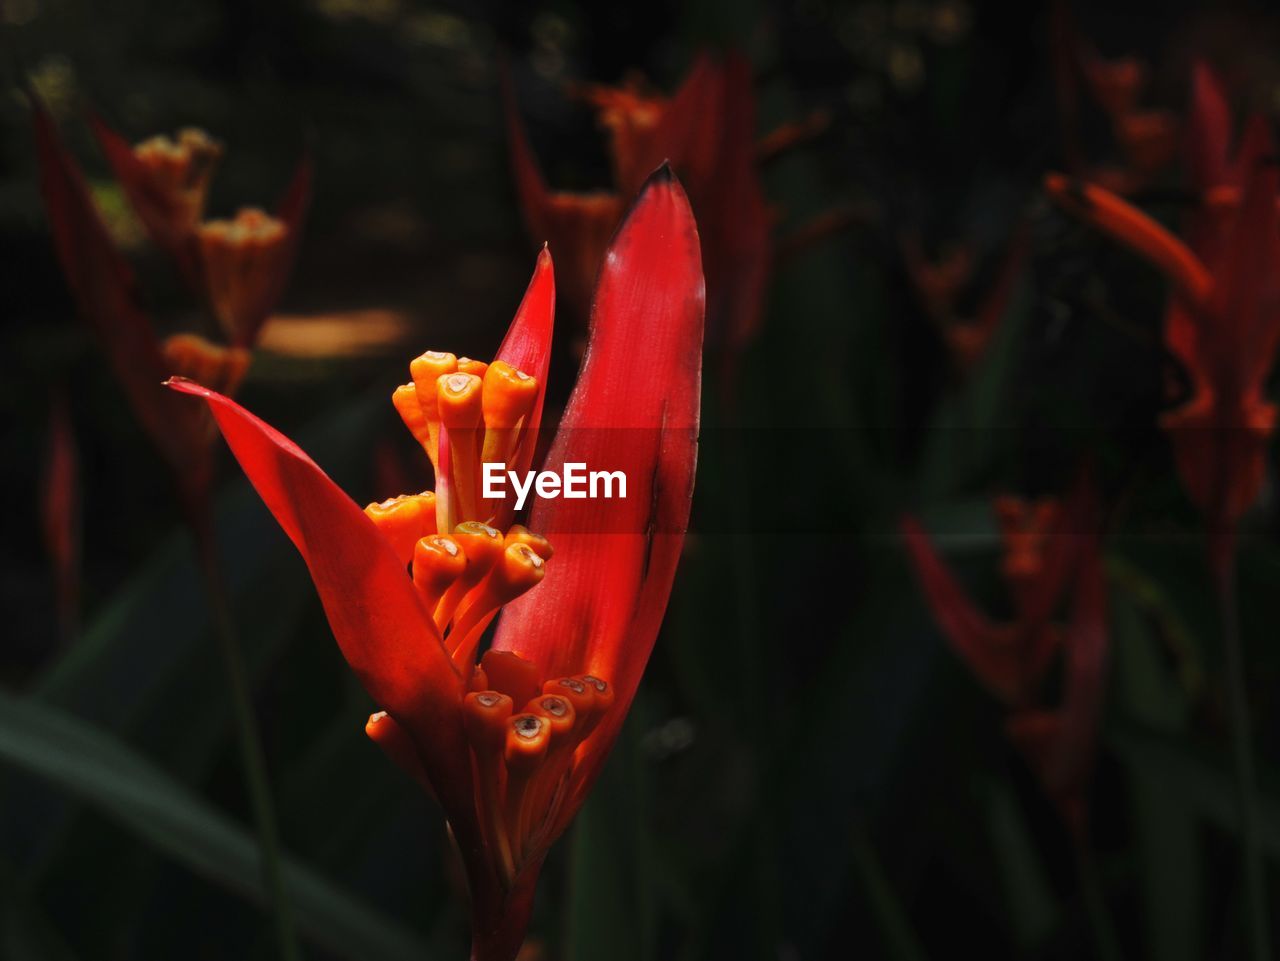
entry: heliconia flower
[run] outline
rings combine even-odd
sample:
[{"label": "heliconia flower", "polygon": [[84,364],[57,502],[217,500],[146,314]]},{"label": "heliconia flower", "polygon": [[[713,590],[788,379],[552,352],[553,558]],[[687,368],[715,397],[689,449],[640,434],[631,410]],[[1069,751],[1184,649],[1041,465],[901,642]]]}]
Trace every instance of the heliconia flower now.
[{"label": "heliconia flower", "polygon": [[771,214],[765,202],[758,168],[755,99],[750,65],[741,55],[731,54],[718,61],[707,55],[698,57],[679,89],[669,98],[645,93],[635,81],[621,88],[586,86],[579,92],[596,109],[599,123],[608,132],[615,190],[575,193],[549,190],[525,133],[509,78],[504,85],[514,179],[527,227],[536,238],[549,240],[561,265],[562,298],[577,316],[586,318],[601,259],[627,203],[653,168],[667,160],[684,183],[699,222],[707,284],[707,344],[730,351],[740,350],[758,330],[772,261]]},{"label": "heliconia flower", "polygon": [[1150,262],[1167,277],[1171,289],[1165,324],[1165,343],[1184,368],[1190,383],[1190,394],[1179,406],[1163,415],[1160,423],[1172,441],[1179,473],[1188,495],[1209,518],[1215,560],[1231,547],[1237,521],[1256,500],[1265,477],[1265,451],[1276,422],[1276,408],[1265,399],[1265,384],[1280,336],[1280,219],[1276,211],[1280,174],[1271,156],[1272,140],[1265,121],[1258,117],[1248,128],[1234,164],[1245,180],[1238,200],[1228,196],[1209,218],[1196,217],[1190,231],[1195,250],[1145,214],[1105,189],[1052,174],[1046,178],[1046,190],[1060,205]]},{"label": "heliconia flower", "polygon": [[160,135],[133,146],[96,116],[90,116],[91,127],[130,204],[157,245],[172,257],[193,289],[206,296],[233,345],[252,346],[259,329],[282,294],[295,258],[310,195],[311,163],[306,155],[299,163],[273,217],[258,208],[242,208],[233,219],[204,222],[208,187],[223,150],[222,145],[203,131],[193,128],[182,129],[174,140]]},{"label": "heliconia flower", "polygon": [[[1179,121],[1172,111],[1141,105],[1151,75],[1147,64],[1132,56],[1106,58],[1078,36],[1065,3],[1058,4],[1053,19],[1056,86],[1065,139],[1068,170],[1123,195],[1147,186],[1175,157],[1178,145]],[[1084,88],[1106,119],[1121,162],[1117,164],[1099,165],[1087,164],[1081,144],[1079,86]]]},{"label": "heliconia flower", "polygon": [[[704,297],[697,229],[684,192],[665,166],[645,184],[603,260],[588,345],[578,380],[543,469],[562,471],[566,463],[581,462],[625,471],[629,488],[623,500],[562,499],[537,501],[527,529],[458,518],[484,508],[466,500],[467,475],[490,442],[518,463],[533,456],[524,430],[511,430],[513,410],[535,427],[545,374],[555,297],[549,253],[544,250],[524,301],[494,363],[483,368],[445,353],[427,353],[410,365],[414,382],[395,391],[395,406],[438,467],[437,491],[397,498],[361,510],[293,443],[226,397],[191,382],[173,382],[174,389],[203,398],[249,478],[308,564],[341,652],[381,711],[371,716],[365,731],[383,750],[437,798],[453,831],[471,885],[473,961],[510,961],[520,949],[542,860],[583,802],[622,724],[663,618],[688,520],[696,457]],[[474,663],[482,627],[507,604],[490,651]],[[456,418],[472,418],[462,425],[472,439],[455,444]],[[442,497],[459,506],[439,512]]]},{"label": "heliconia flower", "polygon": [[84,178],[59,139],[53,119],[35,98],[32,104],[42,192],[58,257],[79,313],[92,328],[139,421],[174,470],[186,497],[199,498],[207,488],[211,469],[207,415],[194,405],[174,402],[161,384],[173,372],[148,317],[137,304],[133,271],[113,243],[92,200]]},{"label": "heliconia flower", "polygon": [[200,278],[197,258],[192,242],[197,226],[204,217],[209,186],[224,147],[200,128],[185,128],[174,139],[159,134],[133,146],[96,115],[90,115],[90,126],[131,206],[155,243],[173,257],[188,280],[198,287]]},{"label": "heliconia flower", "polygon": [[201,224],[207,185],[222,147],[199,131],[183,131],[176,141],[156,137],[133,148],[97,118],[91,118],[92,127],[129,200],[159,246],[171,253],[182,270],[209,299],[231,342],[226,348],[187,332],[160,338],[138,303],[132,269],[115,245],[94,204],[82,174],[62,142],[47,109],[31,97],[42,190],[59,260],[79,310],[101,343],[137,417],[176,472],[188,506],[206,493],[211,475],[212,420],[200,406],[178,401],[160,386],[169,375],[194,378],[233,394],[246,374],[257,333],[278,298],[292,265],[310,191],[310,162],[303,158],[274,218],[255,210],[242,211],[234,221]]},{"label": "heliconia flower", "polygon": [[963,314],[960,307],[961,299],[974,282],[975,266],[972,249],[967,246],[952,247],[936,260],[927,257],[918,235],[905,233],[899,242],[908,275],[921,305],[944,339],[959,370],[966,373],[973,369],[985,353],[1007,312],[1025,268],[1030,247],[1028,229],[1023,225],[1014,230],[992,283],[971,313]]},{"label": "heliconia flower", "polygon": [[[997,498],[995,508],[1004,546],[1002,570],[1013,601],[1013,620],[994,623],[974,605],[930,542],[929,537],[913,518],[904,518],[900,530],[922,588],[945,638],[983,684],[1009,709],[1006,733],[1027,759],[1073,831],[1084,831],[1085,801],[1105,683],[1107,648],[1105,591],[1092,497],[1083,480],[1065,503],[1050,498],[1030,502],[1010,497]],[[1064,663],[1064,693],[1057,707],[1045,706],[1043,687],[1054,658],[1060,654]],[[1054,618],[1065,602],[1070,605],[1070,621],[1063,627]]]}]

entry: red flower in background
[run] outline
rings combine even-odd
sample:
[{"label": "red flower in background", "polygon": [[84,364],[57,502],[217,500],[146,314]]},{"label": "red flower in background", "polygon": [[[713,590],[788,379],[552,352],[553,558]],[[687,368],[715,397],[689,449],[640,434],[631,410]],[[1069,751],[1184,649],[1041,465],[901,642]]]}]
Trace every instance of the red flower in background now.
[{"label": "red flower in background", "polygon": [[[1179,119],[1169,110],[1144,106],[1142,101],[1149,82],[1150,71],[1146,63],[1131,55],[1107,59],[1077,33],[1067,0],[1055,1],[1050,22],[1055,85],[1066,167],[1072,174],[1095,182],[1123,195],[1145,188],[1177,156]],[[1083,90],[1105,119],[1119,163],[1094,164],[1082,142],[1081,96]]]},{"label": "red flower in background", "polygon": [[971,312],[966,312],[960,307],[966,294],[975,282],[976,266],[973,249],[967,245],[951,247],[934,260],[927,256],[918,234],[906,233],[900,240],[900,248],[909,279],[921,305],[942,336],[959,371],[966,374],[972,371],[984,355],[1008,311],[1019,281],[1024,271],[1030,247],[1026,225],[1019,225],[1010,238],[994,277]]},{"label": "red flower in background", "polygon": [[[625,500],[539,500],[529,524],[553,536],[555,545],[519,526],[501,531],[477,519],[463,521],[443,535],[437,523],[470,516],[505,524],[503,505],[483,505],[462,492],[490,444],[518,462],[533,456],[523,431],[536,427],[542,387],[550,346],[554,293],[549,254],[545,253],[496,362],[481,369],[451,355],[429,352],[413,363],[414,383],[397,389],[395,404],[438,468],[437,491],[391,499],[362,511],[293,443],[221,394],[185,381],[174,388],[203,398],[249,478],[306,560],[342,653],[383,712],[370,717],[367,733],[438,798],[458,844],[472,891],[473,959],[510,961],[521,945],[542,860],[580,807],[598,774],[634,696],[665,611],[688,520],[696,457],[704,299],[697,229],[683,191],[664,167],[646,183],[603,259],[588,345],[578,380],[545,466],[559,472],[568,461],[624,470],[629,482]],[[490,651],[475,665],[478,634],[503,604],[508,604]]]},{"label": "red flower in background", "polygon": [[589,85],[579,92],[595,108],[600,126],[608,132],[615,190],[580,193],[549,190],[526,137],[509,81],[506,85],[506,108],[515,182],[527,227],[537,241],[549,241],[562,266],[561,289],[570,309],[580,318],[589,315],[590,299],[603,254],[626,206],[652,169],[666,160],[681,178],[698,219],[707,284],[707,345],[733,353],[745,347],[759,327],[772,259],[771,220],[759,178],[755,102],[750,63],[733,53],[718,61],[707,55],[698,57],[681,86],[670,98],[645,93],[635,81],[621,88]]},{"label": "red flower in background", "polygon": [[137,417],[174,470],[188,506],[206,496],[212,472],[209,417],[195,405],[177,403],[161,386],[170,375],[190,376],[232,394],[246,374],[257,333],[284,288],[297,247],[310,189],[310,163],[301,161],[275,218],[253,209],[242,210],[233,222],[202,222],[208,179],[221,148],[203,133],[185,130],[176,142],[157,137],[133,148],[96,118],[92,125],[128,199],[158,245],[172,255],[184,276],[206,297],[228,333],[229,346],[217,345],[195,334],[179,333],[161,339],[139,303],[132,269],[113,241],[94,204],[83,175],[61,141],[52,117],[35,97],[31,97],[42,192],[58,257],[78,310],[93,329]]},{"label": "red flower in background", "polygon": [[[1093,765],[1097,727],[1105,686],[1107,652],[1106,599],[1093,500],[1083,481],[1065,503],[1050,499],[1029,502],[1013,497],[997,498],[995,508],[1004,546],[1002,569],[1012,600],[1013,616],[1008,622],[993,622],[974,605],[934,548],[926,533],[912,517],[904,518],[900,529],[926,598],[947,641],[987,689],[1009,708],[1006,733],[1027,759],[1072,830],[1081,836],[1085,828],[1087,788]],[[1063,695],[1058,707],[1045,706],[1043,688],[1053,659],[1061,653],[1064,665]],[[1065,627],[1054,619],[1065,602],[1071,610]]]},{"label": "red flower in background", "polygon": [[1258,497],[1265,475],[1265,452],[1276,422],[1276,408],[1265,399],[1265,386],[1280,335],[1280,220],[1277,210],[1278,173],[1268,123],[1259,116],[1249,125],[1234,158],[1229,153],[1230,120],[1220,88],[1205,68],[1198,68],[1194,84],[1189,163],[1203,200],[1186,226],[1186,242],[1130,204],[1102,188],[1052,174],[1045,179],[1049,195],[1065,209],[1098,228],[1164,273],[1171,286],[1164,331],[1166,346],[1183,367],[1190,382],[1190,395],[1160,420],[1172,443],[1179,473],[1187,494],[1209,518],[1214,562],[1220,565],[1233,546],[1236,523]]}]

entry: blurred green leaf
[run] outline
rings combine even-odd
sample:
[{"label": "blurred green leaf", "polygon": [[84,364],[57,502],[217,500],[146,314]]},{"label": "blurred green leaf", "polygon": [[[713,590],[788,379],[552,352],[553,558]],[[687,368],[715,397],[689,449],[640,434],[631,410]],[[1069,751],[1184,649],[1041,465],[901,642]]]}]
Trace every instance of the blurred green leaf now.
[{"label": "blurred green leaf", "polygon": [[[1222,829],[1234,833],[1239,830],[1239,803],[1234,778],[1218,759],[1219,753],[1188,744],[1184,740],[1128,720],[1111,725],[1105,733],[1105,740],[1109,748],[1125,761],[1143,770],[1162,784],[1167,794],[1175,794],[1207,820]],[[1280,859],[1280,802],[1265,794],[1259,798],[1260,842],[1264,851],[1274,858]]]},{"label": "blurred green leaf", "polygon": [[1013,934],[1023,946],[1030,947],[1043,942],[1053,931],[1058,921],[1058,902],[1055,898],[1031,832],[1011,791],[1005,782],[992,781],[987,792],[988,825],[993,851],[1002,876]]},{"label": "blurred green leaf", "polygon": [[651,779],[638,744],[638,731],[643,730],[645,713],[642,699],[638,699],[590,799],[576,820],[570,848],[570,885],[564,955],[571,961],[648,961],[654,957],[655,910],[649,894],[654,890],[652,857],[653,843],[647,836],[647,813]]},{"label": "blurred green leaf", "polygon": [[852,832],[851,845],[856,872],[879,928],[882,942],[888,957],[897,961],[923,961],[927,956],[913,930],[910,919],[886,875],[876,852],[864,829],[859,824]]},{"label": "blurred green leaf", "polygon": [[[147,843],[186,865],[193,871],[261,904],[264,899],[255,844],[241,827],[115,739],[51,707],[33,701],[0,694],[0,757],[73,793],[96,806]],[[286,882],[299,930],[309,939],[347,958],[422,961],[428,950],[412,933],[346,894],[296,861],[286,862]]]},{"label": "blurred green leaf", "polygon": [[[1152,956],[1171,961],[1188,961],[1202,955],[1201,913],[1203,864],[1194,812],[1179,791],[1172,791],[1159,772],[1141,764],[1131,766],[1133,820],[1140,863],[1146,940]],[[1126,589],[1111,594],[1111,620],[1116,696],[1128,714],[1175,736],[1186,731],[1190,707],[1173,671],[1162,662],[1158,645],[1134,600],[1149,614],[1155,628],[1166,632],[1183,629],[1159,588],[1125,565],[1121,567],[1118,583]]]},{"label": "blurred green leaf", "polygon": [[[175,775],[195,780],[204,775],[230,724],[230,703],[212,639],[207,600],[188,534],[177,529],[88,628],[82,638],[38,680],[31,693],[81,718],[122,734]],[[217,529],[242,646],[253,679],[259,678],[293,636],[300,616],[316,601],[304,566],[247,483],[239,478],[218,501]],[[385,400],[380,394],[345,404],[299,434],[299,440],[341,484],[355,484],[370,461],[373,418]],[[32,870],[45,870],[55,857],[75,814],[68,804],[44,791],[8,790],[4,799],[5,819],[22,824],[22,837],[6,836],[6,847],[18,851]]]}]

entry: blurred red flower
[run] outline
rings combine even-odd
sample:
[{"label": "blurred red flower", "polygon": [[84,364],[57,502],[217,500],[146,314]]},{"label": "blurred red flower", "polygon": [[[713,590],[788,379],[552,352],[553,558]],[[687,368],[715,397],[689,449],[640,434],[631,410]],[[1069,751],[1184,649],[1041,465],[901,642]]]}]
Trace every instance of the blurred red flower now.
[{"label": "blurred red flower", "polygon": [[82,172],[61,141],[52,117],[35,96],[31,97],[42,192],[60,264],[80,314],[93,329],[137,417],[174,470],[188,508],[206,497],[211,477],[211,427],[207,415],[196,406],[176,402],[160,386],[169,375],[189,376],[233,394],[245,376],[259,329],[283,291],[297,247],[310,191],[310,162],[301,161],[275,218],[253,208],[242,210],[233,221],[202,222],[207,184],[221,147],[200,131],[184,131],[176,141],[155,137],[134,148],[94,117],[92,126],[130,203],[158,245],[172,256],[186,279],[205,297],[228,334],[229,346],[217,345],[195,334],[177,333],[161,339],[138,302],[132,269],[113,241],[93,201]]},{"label": "blurred red flower", "polygon": [[[1086,482],[1081,481],[1066,502],[1048,498],[1031,502],[1012,497],[997,498],[995,508],[1004,547],[1002,570],[1012,599],[1013,617],[1007,622],[993,622],[972,603],[915,518],[905,517],[900,529],[925,596],[946,639],[979,679],[1009,710],[1005,731],[1029,762],[1070,828],[1080,836],[1086,826],[1087,788],[1093,766],[1098,719],[1104,694],[1107,656],[1106,596],[1093,501]],[[1045,707],[1043,688],[1054,657],[1061,652],[1064,663],[1063,695],[1058,707]],[[1070,604],[1070,618],[1065,627],[1054,620],[1063,603]]]},{"label": "blurred red flower", "polygon": [[[563,266],[561,287],[568,306],[578,318],[589,316],[590,296],[607,246],[625,208],[652,168],[668,160],[685,185],[699,224],[707,286],[707,346],[731,353],[741,350],[758,330],[772,262],[771,216],[761,188],[756,130],[756,107],[750,63],[735,53],[718,60],[704,54],[697,58],[679,89],[669,98],[645,92],[636,80],[618,88],[594,85],[582,87],[578,93],[595,108],[599,124],[608,132],[615,190],[580,193],[554,191],[547,187],[524,130],[509,80],[505,86],[509,138],[515,182],[527,227],[537,241],[549,241]],[[808,132],[797,129],[797,139]]]},{"label": "blurred red flower", "polygon": [[1230,151],[1230,118],[1220,86],[1205,67],[1197,67],[1194,83],[1188,158],[1200,199],[1185,228],[1186,242],[1143,212],[1101,187],[1050,174],[1046,179],[1047,192],[1060,205],[1147,260],[1164,274],[1171,287],[1163,334],[1167,348],[1182,365],[1191,384],[1188,397],[1162,417],[1161,425],[1170,438],[1185,491],[1209,519],[1214,563],[1220,565],[1232,548],[1237,521],[1256,501],[1265,477],[1265,449],[1275,427],[1276,409],[1264,396],[1280,333],[1280,216],[1276,210],[1279,179],[1268,122],[1259,116],[1251,121],[1234,156]]}]

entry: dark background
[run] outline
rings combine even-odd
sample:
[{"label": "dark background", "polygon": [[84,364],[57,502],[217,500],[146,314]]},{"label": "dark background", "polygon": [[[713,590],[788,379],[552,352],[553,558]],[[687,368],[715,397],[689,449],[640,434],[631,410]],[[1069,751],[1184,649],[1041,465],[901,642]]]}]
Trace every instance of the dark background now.
[{"label": "dark background", "polygon": [[[1053,89],[1050,5],[937,2],[425,5],[404,0],[278,2],[6,0],[0,8],[0,252],[4,316],[0,358],[4,731],[0,733],[0,956],[8,958],[266,958],[273,954],[251,860],[230,863],[220,826],[249,820],[209,619],[166,469],[143,436],[65,290],[39,202],[23,78],[44,96],[135,262],[160,327],[208,324],[129,216],[79,113],[90,104],[132,140],[194,122],[228,145],[210,202],[216,215],[277,196],[305,144],[316,160],[315,199],[278,334],[270,329],[240,399],[307,449],[360,503],[387,495],[376,467],[394,450],[408,476],[429,481],[386,399],[411,357],[427,347],[491,357],[525,285],[538,244],[524,232],[509,174],[498,87],[499,57],[510,57],[526,125],[549,181],[567,189],[608,186],[608,159],[587,108],[562,93],[567,80],[616,82],[635,69],[670,92],[698,49],[737,47],[756,65],[761,133],[823,108],[830,127],[763,171],[780,242],[823,213],[851,210],[844,229],[790,252],[775,272],[762,333],[744,357],[738,406],[726,411],[711,378],[692,532],[666,623],[623,737],[596,792],[547,865],[532,928],[535,957],[577,959],[1025,958],[1094,958],[1094,926],[1065,829],[1002,730],[1002,711],[942,641],[893,535],[902,510],[954,535],[949,558],[992,612],[1002,608],[992,494],[1063,492],[1084,455],[1093,455],[1108,515],[1111,678],[1090,809],[1100,891],[1127,958],[1241,957],[1243,947],[1233,793],[1227,761],[1219,628],[1197,515],[1181,493],[1156,416],[1168,403],[1159,277],[1051,209],[1038,189],[1043,173],[1064,163]],[[373,908],[433,959],[465,956],[465,911],[438,812],[362,735],[369,703],[340,659],[302,564],[223,454],[219,526],[288,851],[341,892],[331,917]],[[1227,68],[1239,99],[1265,109],[1278,103],[1277,23],[1263,4],[1074,3],[1075,29],[1106,55],[1138,54],[1152,65],[1147,102],[1183,112],[1193,53]],[[1030,225],[1030,260],[992,346],[972,374],[960,377],[904,273],[899,238],[916,230],[929,250],[970,245],[978,268],[961,305],[978,304],[1016,224]],[[1267,799],[1279,764],[1275,498],[1269,487],[1247,524],[1240,562],[1243,634]],[[81,466],[83,568],[77,627],[62,625],[37,513],[53,397],[67,398]],[[573,375],[572,324],[562,320],[550,393],[566,397]],[[380,957],[356,936],[309,942],[308,957]],[[1149,209],[1176,214],[1177,166],[1165,173]],[[1269,857],[1280,854],[1280,805],[1263,802]],[[156,808],[92,775],[94,757]],[[1095,117],[1085,139],[1100,162],[1111,149]]]}]

